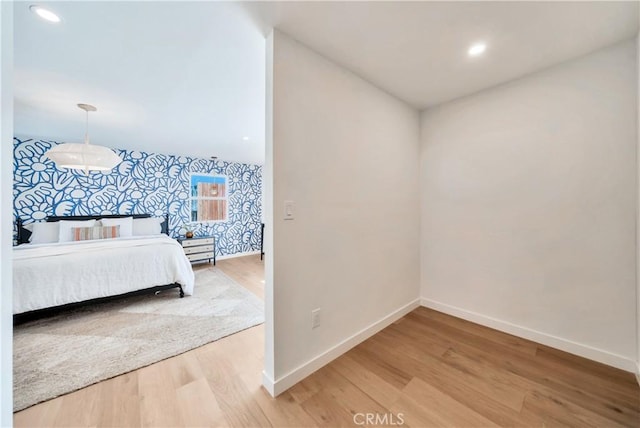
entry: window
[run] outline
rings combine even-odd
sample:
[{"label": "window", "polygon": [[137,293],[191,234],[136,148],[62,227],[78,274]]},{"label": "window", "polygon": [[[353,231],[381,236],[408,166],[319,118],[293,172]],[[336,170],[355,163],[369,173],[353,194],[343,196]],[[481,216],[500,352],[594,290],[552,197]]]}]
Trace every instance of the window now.
[{"label": "window", "polygon": [[191,176],[191,220],[198,222],[205,222],[226,221],[228,213],[227,186],[227,177],[218,175],[195,174]]}]

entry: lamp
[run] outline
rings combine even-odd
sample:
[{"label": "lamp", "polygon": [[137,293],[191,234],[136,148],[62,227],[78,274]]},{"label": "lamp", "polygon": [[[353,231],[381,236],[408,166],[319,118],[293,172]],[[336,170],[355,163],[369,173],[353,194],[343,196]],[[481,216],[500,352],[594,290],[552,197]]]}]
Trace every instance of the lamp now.
[{"label": "lamp", "polygon": [[106,171],[111,170],[123,160],[109,148],[97,145],[93,145],[89,143],[88,127],[88,117],[90,111],[97,111],[96,107],[86,104],[78,104],[77,106],[86,112],[86,130],[84,143],[64,143],[56,146],[47,151],[45,155],[55,163],[57,167],[62,168],[89,171]]}]

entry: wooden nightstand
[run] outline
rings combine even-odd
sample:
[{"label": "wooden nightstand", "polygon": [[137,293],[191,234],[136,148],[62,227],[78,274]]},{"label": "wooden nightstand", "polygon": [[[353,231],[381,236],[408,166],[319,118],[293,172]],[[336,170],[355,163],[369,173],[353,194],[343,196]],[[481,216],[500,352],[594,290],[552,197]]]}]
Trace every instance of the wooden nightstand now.
[{"label": "wooden nightstand", "polygon": [[214,265],[216,264],[215,247],[215,238],[212,236],[198,236],[200,237],[186,238],[178,238],[177,240],[182,246],[187,257],[192,263],[209,262],[212,260]]}]

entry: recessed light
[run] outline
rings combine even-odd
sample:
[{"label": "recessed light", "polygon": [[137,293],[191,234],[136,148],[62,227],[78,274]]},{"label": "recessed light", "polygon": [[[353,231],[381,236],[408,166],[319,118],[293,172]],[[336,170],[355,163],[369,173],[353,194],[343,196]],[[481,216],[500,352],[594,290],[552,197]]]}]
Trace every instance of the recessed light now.
[{"label": "recessed light", "polygon": [[44,19],[51,22],[57,23],[61,21],[60,17],[53,12],[40,6],[36,5],[31,5],[29,8],[32,12],[36,14],[43,19]]},{"label": "recessed light", "polygon": [[248,141],[250,138],[247,136],[245,136],[241,138],[245,141]]},{"label": "recessed light", "polygon": [[484,43],[480,42],[481,43],[476,43],[471,46],[468,50],[468,55],[473,57],[478,56],[485,52],[487,47],[488,46]]}]

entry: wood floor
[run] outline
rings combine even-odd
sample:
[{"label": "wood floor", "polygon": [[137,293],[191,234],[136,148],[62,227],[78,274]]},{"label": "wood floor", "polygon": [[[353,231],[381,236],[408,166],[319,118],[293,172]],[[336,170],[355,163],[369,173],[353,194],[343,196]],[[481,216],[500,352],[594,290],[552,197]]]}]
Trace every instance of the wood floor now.
[{"label": "wood floor", "polygon": [[[411,426],[474,427],[511,426],[640,427],[640,388],[631,374],[423,308],[419,308],[306,379],[274,400],[260,387],[263,349],[263,331],[261,325],[178,356],[35,406],[15,414],[15,426],[139,427],[218,426],[282,427],[323,426]],[[263,268],[258,256],[219,261],[217,267],[258,295],[263,293]]]}]

